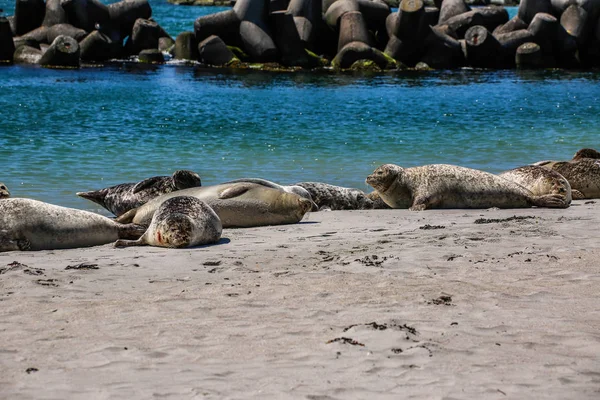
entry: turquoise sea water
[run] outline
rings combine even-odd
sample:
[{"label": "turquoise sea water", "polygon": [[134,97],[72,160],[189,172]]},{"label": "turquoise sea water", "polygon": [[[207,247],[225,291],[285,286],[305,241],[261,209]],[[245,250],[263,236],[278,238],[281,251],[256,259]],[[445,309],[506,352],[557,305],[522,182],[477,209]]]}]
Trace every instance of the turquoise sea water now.
[{"label": "turquoise sea water", "polygon": [[[428,72],[407,72],[373,75],[314,73],[275,73],[219,70],[177,65],[147,67],[124,64],[103,68],[89,68],[73,71],[18,66],[0,67],[0,180],[8,185],[14,197],[30,197],[65,206],[97,210],[96,206],[75,196],[76,191],[95,189],[157,175],[168,175],[178,168],[197,170],[206,185],[242,177],[261,177],[285,184],[313,180],[369,190],[363,179],[380,164],[389,162],[407,166],[435,163],[451,163],[495,172],[544,159],[568,159],[581,147],[599,147],[600,121],[600,72],[541,71],[537,72],[464,70]],[[174,36],[180,31],[192,29],[194,19],[202,13],[213,13],[220,8],[182,7],[151,1],[155,19]],[[12,13],[4,0],[0,0],[0,8]]]}]

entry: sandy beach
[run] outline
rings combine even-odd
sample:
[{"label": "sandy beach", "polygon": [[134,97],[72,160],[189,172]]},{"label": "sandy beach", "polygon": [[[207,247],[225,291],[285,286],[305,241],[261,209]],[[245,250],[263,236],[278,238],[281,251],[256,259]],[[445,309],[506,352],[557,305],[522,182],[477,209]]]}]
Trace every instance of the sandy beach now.
[{"label": "sandy beach", "polygon": [[72,250],[0,253],[0,399],[238,399],[249,398],[272,399],[600,399],[600,201],[577,201],[568,209],[473,210],[440,210],[412,212],[406,210],[313,212],[297,225],[225,230],[219,245],[180,250],[146,247],[115,249],[110,245]]}]

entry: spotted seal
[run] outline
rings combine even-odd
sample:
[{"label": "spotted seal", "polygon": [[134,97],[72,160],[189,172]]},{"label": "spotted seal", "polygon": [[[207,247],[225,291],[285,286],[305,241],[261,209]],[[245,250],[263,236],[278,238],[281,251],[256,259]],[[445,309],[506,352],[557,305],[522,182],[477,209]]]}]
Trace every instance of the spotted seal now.
[{"label": "spotted seal", "polygon": [[120,224],[106,217],[91,212],[58,206],[32,199],[16,198],[8,198],[0,201],[0,252],[19,250],[41,250],[74,248],[100,245],[112,242],[122,238],[129,239],[137,239],[144,233],[146,227],[133,224]]},{"label": "spotted seal", "polygon": [[535,164],[556,172],[565,177],[571,186],[573,199],[583,199],[600,198],[600,160],[592,158],[581,158],[576,160],[564,161],[546,161]]},{"label": "spotted seal", "polygon": [[115,247],[149,245],[161,247],[180,248],[211,244],[219,241],[222,231],[222,224],[216,213],[204,202],[194,197],[188,196],[178,196],[167,199],[162,203],[154,214],[147,230],[138,240],[119,240],[115,242]]},{"label": "spotted seal", "polygon": [[[288,185],[286,186],[278,184],[274,182],[259,178],[241,178],[225,182],[225,184],[234,183],[246,182],[258,184],[267,187],[290,193],[298,194],[301,197],[308,199],[312,201],[312,197],[310,193],[304,188],[300,186],[296,185]],[[317,211],[316,207],[313,211]]]},{"label": "spotted seal", "polygon": [[538,166],[531,165],[520,167],[503,172],[498,175],[522,186],[529,190],[536,196],[551,194],[562,196],[565,203],[565,207],[569,206],[572,200],[571,186],[565,177],[554,171]]},{"label": "spotted seal", "polygon": [[573,157],[572,160],[577,160],[585,158],[598,159],[600,159],[600,152],[594,149],[588,148],[584,148],[579,150],[578,150]]},{"label": "spotted seal", "polygon": [[123,223],[130,222],[141,224],[149,224],[156,210],[167,199],[178,196],[191,196],[206,202],[218,215],[224,228],[237,227],[249,227],[269,225],[289,224],[299,222],[307,212],[311,210],[313,202],[297,195],[270,188],[259,184],[245,182],[235,183],[184,189],[180,191],[162,195],[149,201],[145,204],[120,216],[116,220]]},{"label": "spotted seal", "polygon": [[372,201],[368,198],[364,192],[358,189],[342,187],[320,182],[300,182],[295,184],[307,190],[318,207],[319,210],[327,209],[334,210],[350,210],[373,209]]},{"label": "spotted seal", "polygon": [[561,196],[553,195],[535,196],[528,190],[521,186],[501,177],[486,172],[458,166],[441,164],[427,165],[418,167],[404,168],[391,164],[385,164],[376,169],[372,174],[367,177],[366,182],[374,188],[385,202],[393,208],[408,208],[415,211],[437,208],[523,208],[535,206],[564,208],[565,204]]},{"label": "spotted seal", "polygon": [[177,170],[170,176],[157,176],[146,179],[137,183],[124,183],[94,191],[82,192],[78,192],[77,195],[88,200],[95,202],[105,208],[116,216],[119,216],[130,210],[138,207],[144,204],[149,200],[164,194],[188,188],[201,186],[201,180],[199,175],[193,171],[185,170]]},{"label": "spotted seal", "polygon": [[8,198],[10,197],[10,193],[7,187],[4,183],[0,182],[0,199]]}]

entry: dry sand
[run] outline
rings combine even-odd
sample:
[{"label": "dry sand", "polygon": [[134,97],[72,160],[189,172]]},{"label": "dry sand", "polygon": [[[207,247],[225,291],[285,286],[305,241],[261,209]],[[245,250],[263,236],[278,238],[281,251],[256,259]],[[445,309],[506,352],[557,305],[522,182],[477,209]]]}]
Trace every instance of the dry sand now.
[{"label": "dry sand", "polygon": [[[146,247],[115,249],[110,245],[75,250],[0,253],[0,399],[121,399],[142,398],[205,399],[278,398],[329,399],[600,399],[600,201],[577,201],[570,209],[466,210],[411,212],[404,210],[311,213],[301,224],[225,231],[220,245],[181,250]],[[506,220],[475,222],[480,218]]]}]

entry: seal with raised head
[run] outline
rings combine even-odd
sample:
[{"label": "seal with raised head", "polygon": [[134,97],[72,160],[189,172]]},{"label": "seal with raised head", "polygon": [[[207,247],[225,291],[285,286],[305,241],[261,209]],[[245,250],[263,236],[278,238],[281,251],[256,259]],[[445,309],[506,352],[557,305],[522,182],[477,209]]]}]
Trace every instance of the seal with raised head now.
[{"label": "seal with raised head", "polygon": [[373,203],[362,190],[344,187],[318,182],[300,182],[295,184],[307,190],[318,207],[319,210],[329,209],[332,210],[350,210],[373,209]]},{"label": "seal with raised head", "polygon": [[122,238],[127,239],[137,239],[144,233],[146,227],[133,224],[121,224],[101,215],[87,211],[58,206],[36,200],[20,198],[8,198],[0,201],[0,252],[20,250],[44,250],[86,247],[110,243]]},{"label": "seal with raised head", "polygon": [[222,224],[215,211],[204,202],[194,197],[188,196],[177,196],[164,201],[155,213],[147,230],[138,240],[119,240],[115,242],[115,247],[147,245],[172,248],[182,248],[210,244],[219,242],[222,232]]},{"label": "seal with raised head", "polygon": [[7,187],[4,183],[0,182],[0,199],[8,198],[10,197],[10,193]]},{"label": "seal with raised head", "polygon": [[561,196],[553,195],[535,196],[527,189],[506,179],[483,171],[451,165],[437,164],[409,168],[405,168],[392,164],[385,164],[376,169],[372,174],[367,177],[366,183],[372,186],[386,203],[393,208],[408,208],[414,211],[438,208],[525,208],[534,206],[564,208],[565,204]]},{"label": "seal with raised head", "polygon": [[119,216],[130,210],[138,207],[144,204],[149,200],[164,194],[188,188],[201,186],[201,180],[199,175],[193,171],[185,170],[177,170],[170,176],[157,176],[146,179],[137,183],[124,183],[94,191],[82,192],[78,192],[77,195],[94,202],[105,208],[116,216]]},{"label": "seal with raised head", "polygon": [[556,172],[565,177],[571,186],[573,199],[583,199],[600,198],[600,160],[592,158],[583,158],[569,161],[546,161],[535,164]]},{"label": "seal with raised head", "polygon": [[520,167],[503,172],[498,175],[522,186],[531,191],[533,195],[540,196],[550,194],[558,195],[562,197],[566,207],[569,206],[572,200],[572,192],[571,187],[567,179],[557,172],[539,166],[531,165]]},{"label": "seal with raised head", "polygon": [[220,218],[223,228],[238,227],[251,227],[269,225],[291,224],[299,222],[307,212],[314,206],[312,201],[292,193],[285,192],[249,182],[224,184],[185,189],[175,192],[162,195],[149,201],[145,204],[120,216],[116,220],[123,223],[132,222],[139,224],[149,224],[155,212],[163,202],[170,198],[178,196],[191,196],[206,202],[216,213]]}]

